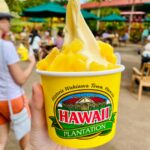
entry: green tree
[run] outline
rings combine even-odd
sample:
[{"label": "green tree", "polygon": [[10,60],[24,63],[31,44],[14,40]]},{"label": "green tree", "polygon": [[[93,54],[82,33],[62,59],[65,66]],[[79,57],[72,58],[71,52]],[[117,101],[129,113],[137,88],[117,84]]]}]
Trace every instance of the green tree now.
[{"label": "green tree", "polygon": [[26,8],[27,8],[39,5],[45,3],[49,2],[49,0],[26,0],[24,1],[23,2],[23,7]]},{"label": "green tree", "polygon": [[15,12],[19,12],[17,13],[22,12],[23,9],[31,7],[42,4],[43,3],[49,2],[49,0],[6,0],[6,2],[8,5],[10,10]]},{"label": "green tree", "polygon": [[66,5],[68,1],[69,0],[51,0],[49,1],[57,3],[61,5]]},{"label": "green tree", "polygon": [[101,2],[103,0],[88,0],[88,2]]},{"label": "green tree", "polygon": [[22,2],[18,0],[6,0],[6,4],[7,3],[10,10],[11,11],[17,12],[21,12],[23,7]]},{"label": "green tree", "polygon": [[101,17],[113,14],[118,14],[119,15],[120,14],[120,10],[117,8],[101,8]]}]

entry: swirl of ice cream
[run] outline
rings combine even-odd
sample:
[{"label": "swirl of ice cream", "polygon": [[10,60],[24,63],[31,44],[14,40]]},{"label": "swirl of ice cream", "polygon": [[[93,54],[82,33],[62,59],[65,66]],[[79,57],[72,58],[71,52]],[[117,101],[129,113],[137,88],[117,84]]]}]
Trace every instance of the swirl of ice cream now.
[{"label": "swirl of ice cream", "polygon": [[54,48],[47,57],[39,62],[38,61],[37,67],[39,70],[67,72],[71,72],[90,71],[98,71],[110,69],[113,69],[119,66],[116,65],[116,57],[113,52],[113,47],[108,44],[101,41],[96,41],[95,37],[94,36],[90,30],[83,17],[80,10],[80,1],[78,0],[69,0],[68,2],[66,16],[66,24],[64,32],[65,34],[64,40],[64,44],[61,50]]},{"label": "swirl of ice cream", "polygon": [[84,55],[88,58],[88,64],[93,61],[94,61],[100,64],[107,66],[108,63],[105,58],[103,58],[100,54],[100,49],[96,40],[88,26],[85,21],[81,13],[80,8],[80,1],[78,0],[69,0],[67,7],[66,22],[65,33],[65,37],[64,44],[68,44],[72,42],[74,39],[78,39],[82,41],[84,44],[83,49],[79,52]]}]

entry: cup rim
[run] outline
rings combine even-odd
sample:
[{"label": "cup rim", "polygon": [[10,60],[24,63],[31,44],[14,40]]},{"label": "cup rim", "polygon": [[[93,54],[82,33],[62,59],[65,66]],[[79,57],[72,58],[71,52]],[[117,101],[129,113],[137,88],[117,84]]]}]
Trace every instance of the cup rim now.
[{"label": "cup rim", "polygon": [[104,75],[113,74],[124,71],[125,70],[125,66],[123,65],[117,65],[120,67],[115,69],[110,70],[100,71],[94,71],[78,72],[58,72],[42,71],[37,69],[36,72],[41,75],[50,76],[65,77],[72,77],[87,76],[99,76]]}]

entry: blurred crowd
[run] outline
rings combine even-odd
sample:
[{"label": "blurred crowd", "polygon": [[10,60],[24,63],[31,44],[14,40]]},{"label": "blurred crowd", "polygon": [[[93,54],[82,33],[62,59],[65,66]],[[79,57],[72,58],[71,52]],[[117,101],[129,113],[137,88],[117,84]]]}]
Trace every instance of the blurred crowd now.
[{"label": "blurred crowd", "polygon": [[[18,33],[19,34],[10,32],[9,33],[6,37],[13,41],[16,46],[18,47],[21,45],[22,45],[28,49],[31,53],[33,51],[34,54],[37,61],[44,58],[50,51],[53,47],[58,47],[56,48],[61,49],[62,46],[64,41],[64,34],[62,29],[60,30],[57,29],[53,31],[49,29],[43,31],[35,28],[31,29],[29,29],[25,27],[23,27],[22,30],[22,32]],[[115,47],[115,46],[119,46],[124,45],[125,47],[127,42],[128,43],[130,37],[129,36],[128,30],[123,30],[120,35],[120,32],[116,30],[103,30],[105,31],[97,32],[93,32],[94,35],[97,40],[100,40],[108,43]],[[143,64],[145,62],[149,62],[150,60],[150,28],[145,28],[141,34],[141,43],[142,47],[139,47],[139,49],[138,53],[141,54],[141,64]]]},{"label": "blurred crowd", "polygon": [[120,46],[122,43],[125,44],[129,41],[129,36],[128,31],[124,30],[126,31],[123,31],[120,35],[119,31],[113,30],[103,30],[105,31],[100,32],[102,33],[96,32],[94,34],[97,40],[101,40],[112,45],[113,46]]},{"label": "blurred crowd", "polygon": [[29,50],[29,53],[31,53],[33,52],[37,61],[45,57],[50,51],[53,47],[57,47],[59,50],[62,47],[63,43],[63,39],[64,37],[63,32],[64,31],[60,30],[53,31],[53,35],[50,29],[48,29],[44,31],[39,30],[35,28],[34,28],[30,30],[27,28],[23,27],[22,32],[18,33],[9,32],[5,38],[5,39],[10,40],[15,44],[18,49],[23,47]]},{"label": "blurred crowd", "polygon": [[[53,31],[49,29],[43,31],[35,28],[31,29],[29,29],[25,27],[23,27],[22,30],[22,32],[18,33],[9,32],[9,34],[5,37],[7,38],[12,41],[13,41],[16,46],[18,47],[20,44],[25,46],[28,49],[33,51],[37,60],[44,58],[49,52],[53,47],[57,47],[59,49],[61,48],[63,44],[64,38],[63,30],[61,29],[59,30],[57,29]],[[120,46],[121,44],[125,44],[124,45],[128,42],[129,38],[128,32],[124,31],[121,35],[116,31],[104,30],[106,31],[99,32],[95,32],[93,33],[95,37],[97,40],[101,40],[110,44],[113,46]]]}]

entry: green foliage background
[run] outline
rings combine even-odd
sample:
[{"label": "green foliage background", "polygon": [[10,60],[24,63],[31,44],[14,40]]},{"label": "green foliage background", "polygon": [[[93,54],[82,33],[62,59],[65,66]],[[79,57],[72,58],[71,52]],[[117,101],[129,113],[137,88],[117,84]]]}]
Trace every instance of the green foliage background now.
[{"label": "green foliage background", "polygon": [[50,0],[6,0],[7,5],[8,4],[10,11],[18,12],[18,13],[22,12],[23,9],[38,5],[40,5],[40,4],[48,2]]},{"label": "green foliage background", "polygon": [[[8,5],[11,12],[16,12],[14,13],[20,14],[24,9],[45,3],[49,2],[49,1],[58,3],[62,5],[64,5],[66,4],[68,0],[5,0]],[[122,32],[127,29],[127,23],[116,23],[110,22],[102,23],[101,21],[100,26],[100,31],[107,30],[118,30],[119,32],[123,31]],[[137,26],[133,25],[132,28],[131,32],[131,36],[130,40],[136,42],[136,41],[140,41],[141,36],[141,32],[142,32],[144,28],[149,28],[150,24],[149,22],[145,22],[141,24],[144,26]],[[120,10],[117,8],[100,8],[100,16],[103,17],[114,13],[116,14],[120,14]],[[22,30],[22,26],[23,26],[27,25],[21,20],[23,19],[19,19],[21,21],[18,21],[18,19],[14,19],[12,24],[13,24],[12,28],[15,32],[19,32]],[[88,20],[87,22],[90,27],[92,31],[96,31],[96,29],[97,21],[92,20]],[[97,15],[97,9],[93,10],[91,10],[91,12]],[[88,1],[95,2],[99,2],[102,0],[86,0]],[[147,17],[150,17],[150,14],[147,14]]]}]

